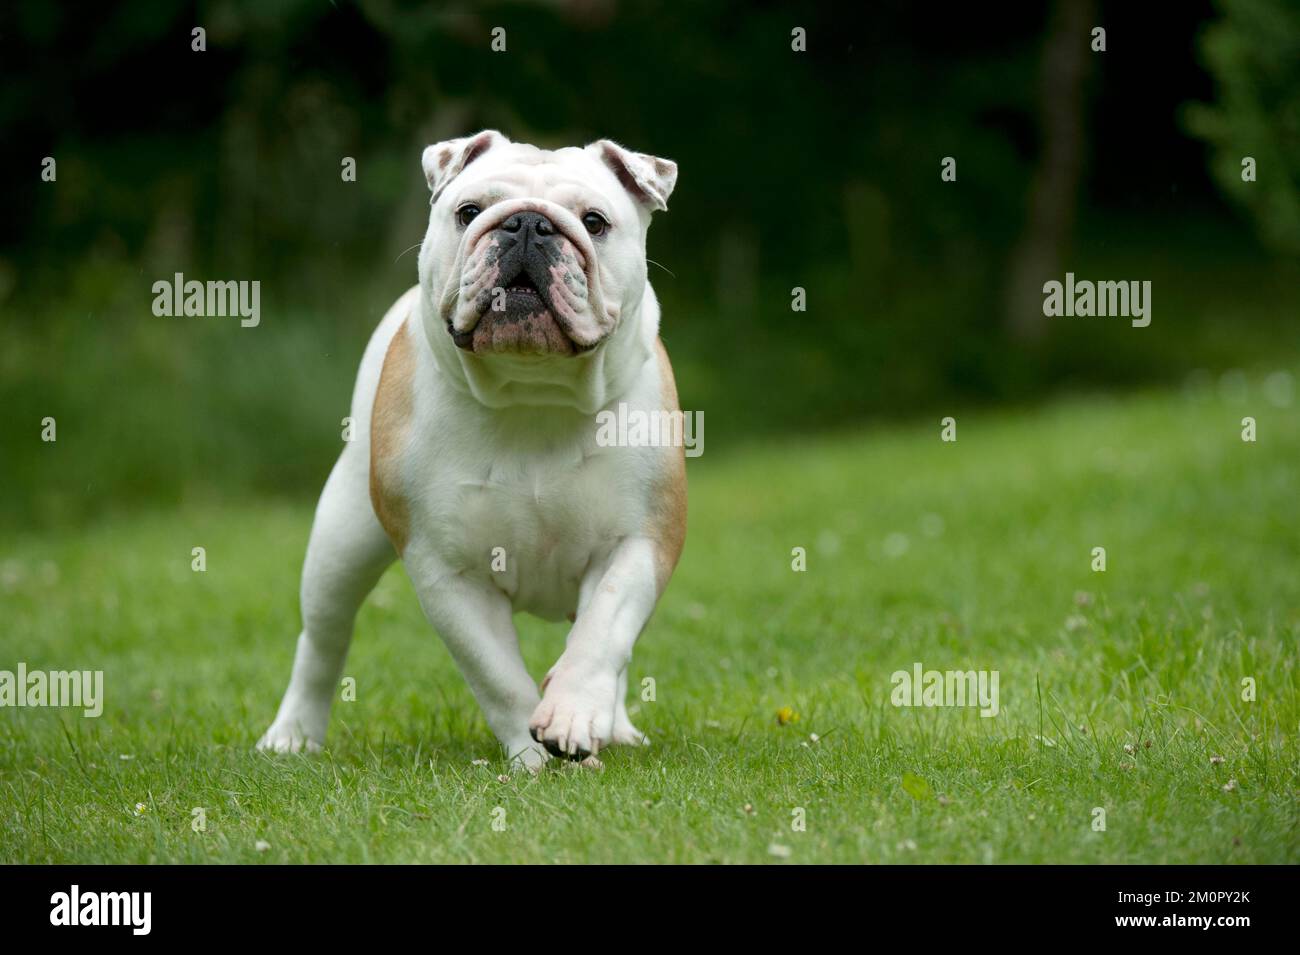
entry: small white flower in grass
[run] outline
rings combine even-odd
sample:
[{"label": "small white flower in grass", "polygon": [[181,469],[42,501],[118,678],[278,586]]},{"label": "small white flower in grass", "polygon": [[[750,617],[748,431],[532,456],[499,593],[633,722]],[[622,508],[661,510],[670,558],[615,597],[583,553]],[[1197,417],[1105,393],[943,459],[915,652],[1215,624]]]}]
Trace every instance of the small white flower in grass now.
[{"label": "small white flower in grass", "polygon": [[1229,369],[1220,376],[1218,384],[1218,391],[1220,400],[1229,403],[1239,403],[1246,400],[1249,390],[1249,384],[1246,374],[1240,369]]},{"label": "small white flower in grass", "polygon": [[270,843],[264,840],[256,840],[254,847],[256,852],[267,852],[271,847]]},{"label": "small white flower in grass", "polygon": [[768,851],[769,855],[779,858],[790,858],[792,854],[791,847],[781,844],[773,843],[768,845]]},{"label": "small white flower in grass", "polygon": [[1238,788],[1238,784],[1236,778],[1230,778],[1227,783],[1223,785],[1222,789],[1226,792],[1230,792],[1234,791]]},{"label": "small white flower in grass", "polygon": [[510,776],[505,774],[501,774],[497,776],[497,781],[500,783],[506,783],[510,781]]},{"label": "small white flower in grass", "polygon": [[1293,401],[1295,389],[1292,377],[1287,371],[1278,371],[1269,375],[1263,382],[1263,392],[1268,401],[1276,407],[1282,408],[1289,407]]},{"label": "small white flower in grass", "polygon": [[130,754],[120,754],[119,757],[120,760],[125,761],[133,760],[135,757]]},{"label": "small white flower in grass", "polygon": [[138,817],[141,816],[147,812],[148,808],[146,804],[142,802],[137,802],[134,807],[134,815]]},{"label": "small white flower in grass", "polygon": [[809,741],[814,744],[820,741],[819,735],[815,733],[810,733],[809,737]]},{"label": "small white flower in grass", "polygon": [[916,851],[918,847],[916,841],[910,838],[901,841],[896,844],[896,848],[900,851]]},{"label": "small white flower in grass", "polygon": [[754,808],[751,803],[746,803],[743,807],[743,811],[747,814],[754,814]]},{"label": "small white flower in grass", "polygon": [[1123,749],[1125,753],[1131,755],[1135,753],[1136,749],[1134,745],[1130,743],[1124,743]]},{"label": "small white flower in grass", "polygon": [[910,546],[910,542],[907,535],[897,532],[892,532],[884,539],[883,546],[883,553],[887,558],[894,559],[901,557],[906,553]]},{"label": "small white flower in grass", "polygon": [[1210,763],[1213,765],[1219,765],[1225,762],[1225,758],[1220,755],[1212,755],[1210,758]]},{"label": "small white flower in grass", "polygon": [[490,765],[489,760],[480,758],[472,760],[471,765],[477,767],[486,766]]},{"label": "small white flower in grass", "polygon": [[835,556],[840,552],[841,546],[841,542],[839,536],[832,531],[828,530],[823,530],[819,535],[816,542],[816,547],[819,553],[825,556]]}]

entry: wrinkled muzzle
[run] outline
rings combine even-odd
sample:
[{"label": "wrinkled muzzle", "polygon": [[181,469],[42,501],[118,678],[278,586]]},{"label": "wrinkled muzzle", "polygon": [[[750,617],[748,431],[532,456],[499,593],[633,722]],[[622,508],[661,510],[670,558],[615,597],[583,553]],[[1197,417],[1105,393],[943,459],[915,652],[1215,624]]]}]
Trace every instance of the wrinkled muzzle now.
[{"label": "wrinkled muzzle", "polygon": [[583,225],[567,209],[542,200],[530,199],[497,203],[474,219],[467,228],[458,257],[459,269],[449,276],[442,304],[443,318],[456,346],[471,352],[546,355],[573,355],[597,347],[617,325],[617,309],[606,309],[599,292],[594,248]]}]

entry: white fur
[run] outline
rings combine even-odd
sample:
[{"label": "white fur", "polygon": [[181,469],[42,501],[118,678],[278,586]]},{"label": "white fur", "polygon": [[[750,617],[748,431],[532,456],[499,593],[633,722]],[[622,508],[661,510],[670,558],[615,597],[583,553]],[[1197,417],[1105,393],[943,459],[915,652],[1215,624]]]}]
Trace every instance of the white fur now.
[{"label": "white fur", "polygon": [[[654,547],[648,534],[655,488],[674,449],[598,447],[595,413],[619,404],[650,410],[664,407],[656,339],[660,310],[645,273],[645,238],[650,209],[645,198],[626,194],[596,146],[546,153],[497,138],[460,170],[453,155],[468,139],[429,148],[424,161],[437,197],[420,257],[420,285],[405,293],[381,321],[362,358],[352,402],[355,439],[346,445],[321,495],[305,562],[301,591],[303,623],[289,688],[258,748],[292,752],[323,746],[331,701],[339,681],[357,609],[395,553],[370,504],[370,419],[385,354],[395,333],[411,334],[414,348],[413,413],[397,466],[408,507],[408,542],[402,558],[425,614],[454,656],[498,739],[511,757],[533,768],[547,757],[533,734],[564,753],[595,752],[611,742],[642,742],[624,707],[629,656],[657,600]],[[607,241],[589,245],[590,313],[576,320],[614,329],[592,352],[562,359],[478,354],[455,348],[444,323],[465,318],[457,287],[473,233],[459,238],[452,218],[458,202],[489,187],[500,191],[499,202],[540,204],[554,216],[581,214],[583,204],[599,203],[615,223]],[[544,696],[525,668],[511,616],[518,610],[556,621],[577,612],[563,652],[544,680]],[[437,148],[450,150],[455,178],[438,180]],[[494,573],[491,560],[495,547],[505,549],[507,569]]]}]

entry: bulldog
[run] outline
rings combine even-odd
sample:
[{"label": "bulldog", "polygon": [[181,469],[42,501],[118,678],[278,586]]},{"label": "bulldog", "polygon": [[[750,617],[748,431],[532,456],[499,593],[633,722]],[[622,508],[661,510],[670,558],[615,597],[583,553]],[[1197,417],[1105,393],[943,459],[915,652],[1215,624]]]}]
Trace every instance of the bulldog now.
[{"label": "bulldog", "polygon": [[[312,526],[301,583],[302,624],[288,689],[258,748],[282,753],[320,750],[359,607],[386,567],[400,557],[428,621],[442,637],[509,758],[534,770],[550,755],[584,761],[610,744],[645,744],[626,711],[627,671],[634,644],[668,583],[684,544],[686,513],[685,461],[681,446],[606,447],[597,441],[596,415],[619,404],[648,412],[679,412],[673,373],[658,334],[660,310],[647,276],[646,235],[653,211],[663,210],[676,182],[676,163],[625,149],[608,140],[548,152],[486,131],[427,147],[421,161],[432,194],[429,224],[418,258],[418,282],[384,316],[363,354],[351,404],[354,432],[325,483]],[[525,667],[512,617],[520,612],[571,623],[564,650],[538,687]]]}]

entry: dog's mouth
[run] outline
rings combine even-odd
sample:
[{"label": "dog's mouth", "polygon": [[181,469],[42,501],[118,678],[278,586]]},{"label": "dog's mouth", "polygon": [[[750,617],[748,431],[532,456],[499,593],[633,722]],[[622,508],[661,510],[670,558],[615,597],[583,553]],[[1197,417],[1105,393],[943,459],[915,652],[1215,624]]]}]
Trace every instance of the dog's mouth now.
[{"label": "dog's mouth", "polygon": [[556,317],[550,302],[550,282],[540,283],[533,272],[542,268],[537,263],[531,268],[526,263],[515,275],[497,284],[484,301],[477,323],[467,331],[457,331],[450,321],[447,328],[455,344],[461,349],[479,354],[504,354],[550,356],[571,356],[590,349],[576,344]]},{"label": "dog's mouth", "polygon": [[551,315],[550,310],[543,301],[539,290],[525,269],[524,270],[504,288],[506,300],[506,311],[513,302],[524,307],[541,306]]}]

